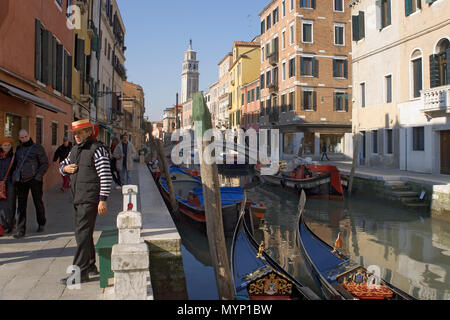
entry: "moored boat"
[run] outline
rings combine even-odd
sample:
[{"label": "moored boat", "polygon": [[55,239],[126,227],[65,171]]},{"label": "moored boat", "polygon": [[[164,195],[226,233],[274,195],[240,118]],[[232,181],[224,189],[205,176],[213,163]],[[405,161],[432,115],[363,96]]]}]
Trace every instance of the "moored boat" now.
[{"label": "moored boat", "polygon": [[313,300],[320,299],[309,288],[305,287],[290,275],[265,253],[263,244],[259,245],[253,237],[253,232],[249,226],[251,217],[248,211],[242,206],[239,218],[233,238],[231,257],[231,267],[235,290],[235,295],[237,299],[246,300]]},{"label": "moored boat", "polygon": [[357,300],[361,299],[392,300],[415,300],[411,296],[387,282],[380,277],[369,272],[361,265],[354,262],[338,251],[342,245],[342,241],[339,235],[334,248],[330,246],[315,235],[305,222],[303,212],[306,197],[303,192],[300,200],[299,211],[298,242],[303,255],[310,270],[320,287],[322,292],[327,299],[338,300]]}]

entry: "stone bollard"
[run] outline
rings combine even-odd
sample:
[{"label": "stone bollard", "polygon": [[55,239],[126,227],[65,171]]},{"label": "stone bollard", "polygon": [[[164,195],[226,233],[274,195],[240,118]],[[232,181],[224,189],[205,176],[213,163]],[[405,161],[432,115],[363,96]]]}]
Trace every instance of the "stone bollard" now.
[{"label": "stone bollard", "polygon": [[128,185],[123,187],[122,191],[124,199],[124,208],[117,218],[117,225],[119,232],[119,243],[112,248],[111,266],[114,273],[114,290],[115,298],[119,300],[147,300],[147,279],[149,268],[149,256],[147,244],[140,240],[140,232],[142,225],[142,220],[141,213],[137,211],[137,186]]}]

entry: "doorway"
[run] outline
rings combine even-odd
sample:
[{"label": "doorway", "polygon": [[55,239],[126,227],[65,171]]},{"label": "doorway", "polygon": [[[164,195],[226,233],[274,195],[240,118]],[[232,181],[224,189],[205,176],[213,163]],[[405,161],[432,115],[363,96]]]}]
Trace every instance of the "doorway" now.
[{"label": "doorway", "polygon": [[441,131],[440,147],[441,161],[441,174],[445,174],[450,175],[450,131]]}]

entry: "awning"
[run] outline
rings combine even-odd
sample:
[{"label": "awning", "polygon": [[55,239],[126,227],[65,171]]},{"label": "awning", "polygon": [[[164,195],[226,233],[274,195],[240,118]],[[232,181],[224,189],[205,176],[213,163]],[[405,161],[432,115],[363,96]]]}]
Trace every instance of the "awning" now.
[{"label": "awning", "polygon": [[111,135],[115,134],[114,133],[113,129],[108,126],[107,125],[102,123],[98,123],[98,126],[103,128],[107,130],[107,132]]},{"label": "awning", "polygon": [[6,91],[2,91],[14,97],[24,101],[33,103],[37,106],[49,111],[56,113],[60,113],[67,114],[64,110],[61,109],[47,101],[28,92],[0,81],[0,87],[7,90]]}]

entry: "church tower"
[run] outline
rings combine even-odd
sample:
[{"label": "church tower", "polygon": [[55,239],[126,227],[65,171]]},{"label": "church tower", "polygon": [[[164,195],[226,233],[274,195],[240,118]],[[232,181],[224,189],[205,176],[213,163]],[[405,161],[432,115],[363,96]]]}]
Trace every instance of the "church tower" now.
[{"label": "church tower", "polygon": [[185,57],[182,66],[182,75],[181,98],[181,104],[183,104],[190,99],[192,99],[194,93],[199,91],[199,75],[200,75],[198,67],[199,67],[199,63],[196,59],[196,52],[192,48],[192,40],[190,40],[190,44],[188,49],[185,53]]}]

